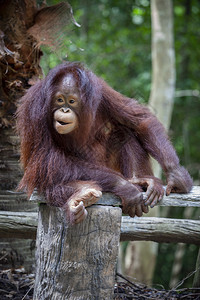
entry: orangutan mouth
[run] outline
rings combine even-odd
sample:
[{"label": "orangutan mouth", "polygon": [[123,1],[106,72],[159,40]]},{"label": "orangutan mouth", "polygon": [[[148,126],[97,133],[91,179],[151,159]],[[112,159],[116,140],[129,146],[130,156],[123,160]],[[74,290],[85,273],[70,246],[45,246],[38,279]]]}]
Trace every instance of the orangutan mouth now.
[{"label": "orangutan mouth", "polygon": [[72,123],[69,123],[61,121],[56,121],[61,125],[67,125]]}]

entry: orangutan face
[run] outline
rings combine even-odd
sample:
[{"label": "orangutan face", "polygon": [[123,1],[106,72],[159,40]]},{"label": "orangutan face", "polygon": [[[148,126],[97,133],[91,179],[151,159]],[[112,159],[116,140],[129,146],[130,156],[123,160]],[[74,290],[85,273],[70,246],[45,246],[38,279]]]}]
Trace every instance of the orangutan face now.
[{"label": "orangutan face", "polygon": [[77,113],[80,109],[80,98],[77,86],[75,80],[71,74],[67,74],[63,79],[59,87],[59,89],[55,96],[54,105],[54,127],[56,131],[60,134],[67,134],[73,132],[78,126],[78,120]]}]

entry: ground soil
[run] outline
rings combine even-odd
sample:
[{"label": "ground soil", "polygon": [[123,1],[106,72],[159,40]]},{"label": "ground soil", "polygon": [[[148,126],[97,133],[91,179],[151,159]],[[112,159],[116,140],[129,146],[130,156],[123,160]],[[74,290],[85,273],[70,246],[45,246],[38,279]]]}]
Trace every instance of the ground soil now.
[{"label": "ground soil", "polygon": [[[115,295],[114,300],[118,300],[122,299],[125,300],[132,300],[137,299],[141,300],[152,299],[160,299],[164,300],[165,299],[174,300],[179,299],[183,299],[187,300],[192,299],[200,300],[200,289],[191,289],[173,290],[167,291],[163,289],[160,290],[153,288],[148,287],[144,285],[132,282],[125,278],[119,274],[117,274],[117,281],[115,285]],[[13,299],[16,300],[32,300],[33,298],[34,278],[34,274],[27,274],[23,268],[12,270],[13,269],[5,270],[0,270],[0,299],[3,300]]]}]

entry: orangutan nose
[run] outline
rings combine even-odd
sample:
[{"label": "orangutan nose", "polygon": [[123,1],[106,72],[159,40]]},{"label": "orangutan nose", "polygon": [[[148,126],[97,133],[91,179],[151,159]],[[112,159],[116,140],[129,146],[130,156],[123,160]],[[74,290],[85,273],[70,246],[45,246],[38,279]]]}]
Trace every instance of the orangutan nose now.
[{"label": "orangutan nose", "polygon": [[70,112],[70,108],[64,107],[62,107],[61,110],[62,112],[66,113]]}]

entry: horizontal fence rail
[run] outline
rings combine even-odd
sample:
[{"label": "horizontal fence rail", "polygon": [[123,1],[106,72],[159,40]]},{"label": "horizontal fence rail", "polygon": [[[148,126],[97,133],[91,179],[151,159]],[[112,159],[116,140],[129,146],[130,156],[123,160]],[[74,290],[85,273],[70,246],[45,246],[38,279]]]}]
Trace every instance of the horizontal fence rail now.
[{"label": "horizontal fence rail", "polygon": [[[200,220],[181,219],[177,219],[154,217],[139,217],[131,218],[123,215],[121,225],[121,234],[120,238],[122,241],[127,240],[145,240],[157,242],[175,242],[192,243],[200,246]],[[16,212],[0,211],[0,238],[14,238],[35,239],[36,235],[38,220],[38,212]],[[195,207],[200,207],[200,186],[195,186],[189,194],[172,194],[169,196],[165,196],[163,200],[157,205],[162,206]],[[110,198],[110,194],[104,194],[102,199],[98,201],[97,205],[111,205],[116,206],[120,205],[120,200],[116,197]],[[31,201],[36,201],[42,203],[46,201],[36,194],[31,197]]]}]

